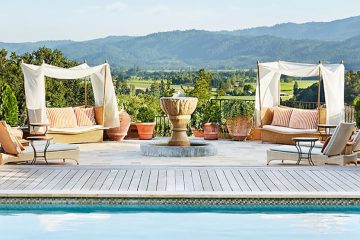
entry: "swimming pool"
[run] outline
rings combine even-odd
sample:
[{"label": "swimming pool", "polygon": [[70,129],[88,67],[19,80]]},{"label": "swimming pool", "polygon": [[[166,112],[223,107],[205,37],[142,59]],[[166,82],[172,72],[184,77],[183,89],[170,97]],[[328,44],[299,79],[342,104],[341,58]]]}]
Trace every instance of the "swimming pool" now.
[{"label": "swimming pool", "polygon": [[195,206],[118,206],[34,205],[0,205],[0,240],[15,239],[85,239],[89,240],[96,239],[180,239],[204,239],[208,240],[217,239],[325,239],[360,239],[360,207],[343,207],[329,206],[325,208],[317,206],[298,207],[294,206],[289,207],[253,206],[242,207],[238,206],[223,206],[219,207]]}]

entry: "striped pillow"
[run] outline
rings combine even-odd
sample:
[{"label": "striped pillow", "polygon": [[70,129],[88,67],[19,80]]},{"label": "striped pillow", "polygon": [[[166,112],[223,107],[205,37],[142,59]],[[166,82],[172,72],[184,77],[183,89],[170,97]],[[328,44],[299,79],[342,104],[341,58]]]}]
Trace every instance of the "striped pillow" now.
[{"label": "striped pillow", "polygon": [[72,107],[68,107],[66,108],[47,108],[47,115],[50,125],[51,128],[73,128],[78,126],[77,123],[76,117],[74,111]]},{"label": "striped pillow", "polygon": [[294,109],[292,113],[289,125],[290,128],[303,129],[315,129],[317,128],[318,120],[318,110],[310,110]]},{"label": "striped pillow", "polygon": [[289,125],[289,124],[293,109],[291,108],[284,108],[276,107],[274,108],[274,112],[273,119],[271,125],[278,126],[288,127]]},{"label": "striped pillow", "polygon": [[94,109],[92,108],[85,108],[76,107],[74,110],[76,117],[78,126],[89,126],[96,125]]}]

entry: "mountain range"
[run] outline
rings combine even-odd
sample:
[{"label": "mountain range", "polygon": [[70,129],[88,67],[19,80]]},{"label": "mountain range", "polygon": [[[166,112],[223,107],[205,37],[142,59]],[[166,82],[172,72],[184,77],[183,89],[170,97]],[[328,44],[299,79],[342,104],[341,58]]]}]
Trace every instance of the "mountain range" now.
[{"label": "mountain range", "polygon": [[15,43],[6,43],[0,42],[0,47],[19,54],[35,50],[42,46],[61,50],[67,57],[80,61],[86,59],[89,64],[96,64],[103,63],[106,58],[112,66],[128,68],[135,66],[150,69],[184,69],[204,67],[214,69],[227,69],[255,67],[257,59],[262,62],[280,60],[316,63],[320,60],[326,62],[336,63],[344,60],[347,69],[360,69],[360,16],[326,22],[312,22],[300,24],[286,23],[275,25],[271,27],[260,27],[231,31],[218,31],[214,32],[199,30],[173,31],[156,33],[143,36],[113,36],[80,42],[68,40]]}]

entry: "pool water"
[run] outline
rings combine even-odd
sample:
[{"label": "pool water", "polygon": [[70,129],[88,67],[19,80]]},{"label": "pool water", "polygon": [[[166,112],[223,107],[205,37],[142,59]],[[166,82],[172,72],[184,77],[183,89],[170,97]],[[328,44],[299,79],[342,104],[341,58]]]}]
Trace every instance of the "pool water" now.
[{"label": "pool water", "polygon": [[155,206],[149,207],[83,207],[43,206],[39,205],[35,206],[14,206],[0,205],[0,240],[25,239],[29,240],[36,239],[85,239],[89,240],[96,239],[163,239],[180,240],[204,239],[208,240],[231,239],[318,239],[344,239],[348,240],[355,239],[360,239],[360,212],[358,208],[328,208],[324,210],[315,208],[268,208],[264,207],[242,208],[231,207],[213,208],[202,207],[184,208],[177,206],[164,208]]}]

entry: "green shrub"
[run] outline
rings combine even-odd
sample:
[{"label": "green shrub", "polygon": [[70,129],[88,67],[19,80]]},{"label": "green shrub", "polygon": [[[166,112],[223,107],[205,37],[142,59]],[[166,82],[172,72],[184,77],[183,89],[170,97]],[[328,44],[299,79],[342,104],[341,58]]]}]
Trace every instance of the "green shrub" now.
[{"label": "green shrub", "polygon": [[192,127],[198,130],[202,130],[203,128],[204,120],[204,116],[203,118],[204,114],[200,107],[198,110],[197,108],[193,114],[192,113],[191,120],[191,127]]},{"label": "green shrub", "polygon": [[203,109],[203,123],[208,123],[206,122],[213,123],[222,123],[223,121],[222,113],[220,105],[218,102],[219,101],[208,101],[205,105]]},{"label": "green shrub", "polygon": [[355,119],[357,127],[360,128],[360,96],[356,97],[354,101],[355,113]]},{"label": "green shrub", "polygon": [[18,124],[18,103],[16,97],[14,93],[9,85],[5,83],[1,88],[0,93],[0,118],[1,120],[5,120],[9,125],[14,126]]},{"label": "green shrub", "polygon": [[137,121],[144,122],[154,122],[155,120],[156,114],[154,110],[146,106],[145,106],[138,108],[138,112],[136,117]]},{"label": "green shrub", "polygon": [[254,113],[255,105],[254,107],[254,102],[250,101],[238,100],[229,100],[224,103],[224,115],[225,119],[229,119],[235,117],[241,116],[246,117],[252,117]]}]

